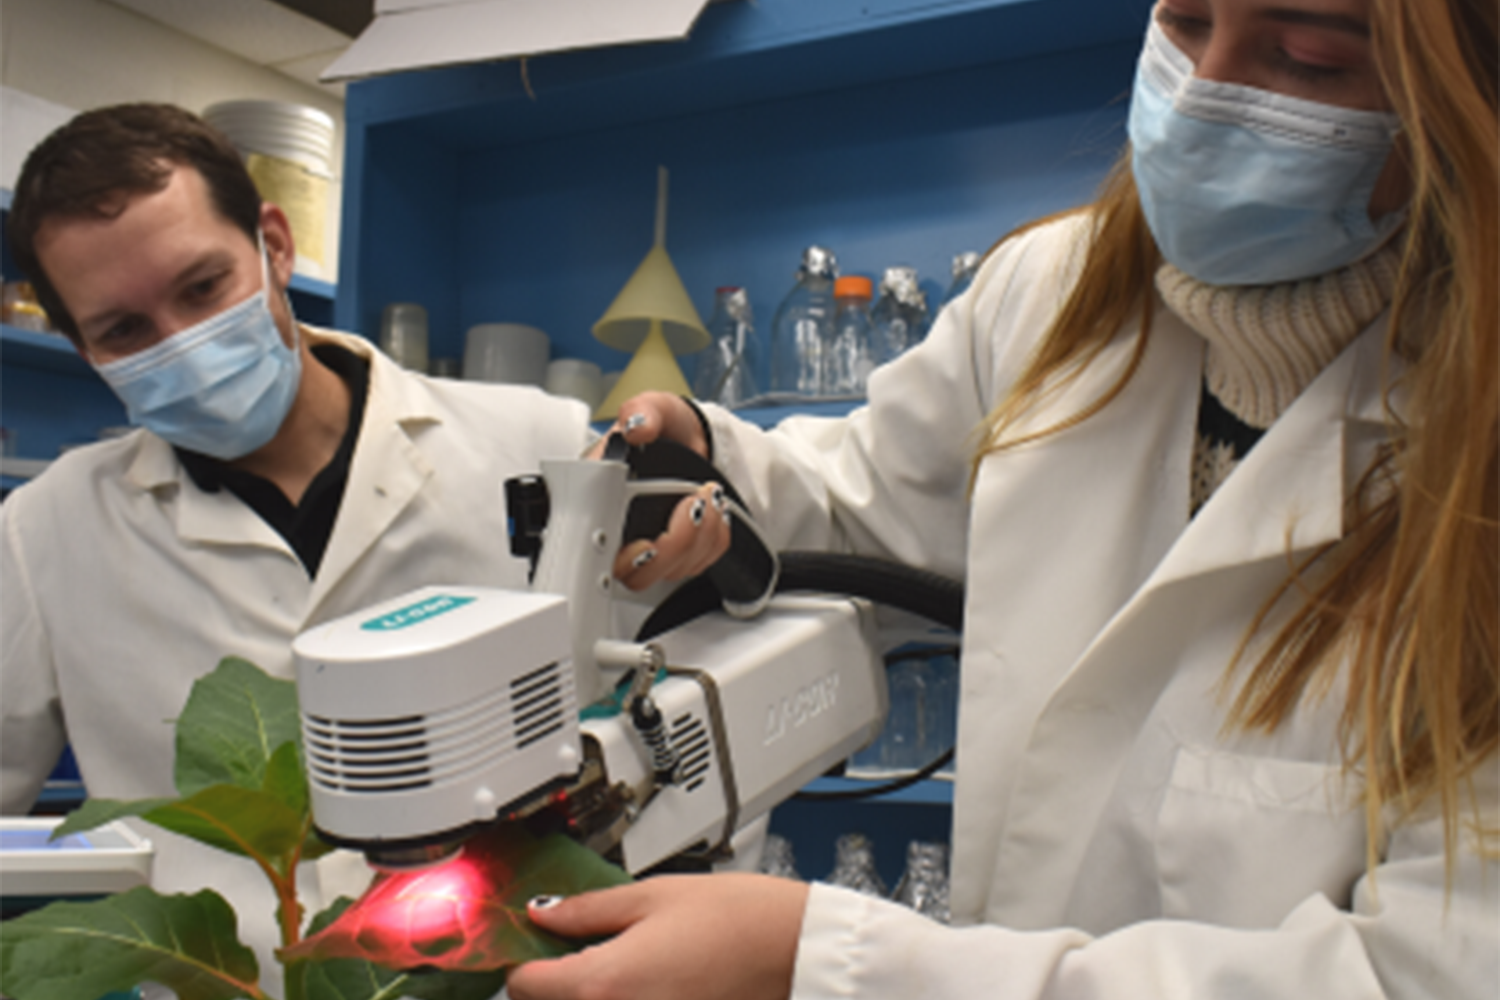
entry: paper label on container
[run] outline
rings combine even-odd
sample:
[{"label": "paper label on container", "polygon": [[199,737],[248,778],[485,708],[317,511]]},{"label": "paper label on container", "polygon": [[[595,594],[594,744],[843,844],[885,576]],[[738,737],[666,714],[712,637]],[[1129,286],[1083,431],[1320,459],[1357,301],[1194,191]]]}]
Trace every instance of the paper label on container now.
[{"label": "paper label on container", "polygon": [[324,265],[325,242],[325,223],[327,212],[329,180],[297,162],[261,153],[249,153],[246,158],[246,167],[262,198],[279,206],[289,219],[298,256],[309,259],[319,267]]}]

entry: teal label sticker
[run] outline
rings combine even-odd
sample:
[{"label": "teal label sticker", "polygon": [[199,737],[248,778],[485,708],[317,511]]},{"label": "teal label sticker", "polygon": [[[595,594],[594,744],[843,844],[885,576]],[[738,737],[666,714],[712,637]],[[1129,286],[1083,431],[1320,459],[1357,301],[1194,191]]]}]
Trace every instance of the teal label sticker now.
[{"label": "teal label sticker", "polygon": [[439,594],[427,599],[362,623],[360,629],[371,631],[391,631],[403,629],[415,625],[473,602],[476,598],[453,595]]}]

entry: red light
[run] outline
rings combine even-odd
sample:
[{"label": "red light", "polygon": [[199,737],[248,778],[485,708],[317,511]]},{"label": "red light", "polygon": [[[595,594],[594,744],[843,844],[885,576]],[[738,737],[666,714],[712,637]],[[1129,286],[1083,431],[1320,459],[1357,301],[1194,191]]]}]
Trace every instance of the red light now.
[{"label": "red light", "polygon": [[377,956],[379,964],[398,969],[434,964],[453,969],[497,967],[485,962],[496,914],[497,897],[513,879],[512,866],[483,838],[477,838],[451,859],[428,869],[381,873],[363,896],[328,927],[292,952],[353,957]]},{"label": "red light", "polygon": [[484,880],[472,861],[462,854],[436,868],[394,877],[383,886],[383,898],[377,905],[372,897],[368,923],[384,934],[402,935],[414,942],[465,934],[485,892]]},{"label": "red light", "polygon": [[382,873],[364,895],[321,931],[279,954],[284,961],[308,958],[362,958],[396,970],[428,966],[449,970],[494,970],[535,956],[563,954],[571,945],[536,928],[526,916],[526,900],[543,893],[567,895],[628,880],[628,876],[578,844],[557,835],[537,841],[517,828],[501,825],[476,836],[452,859],[428,869]]}]

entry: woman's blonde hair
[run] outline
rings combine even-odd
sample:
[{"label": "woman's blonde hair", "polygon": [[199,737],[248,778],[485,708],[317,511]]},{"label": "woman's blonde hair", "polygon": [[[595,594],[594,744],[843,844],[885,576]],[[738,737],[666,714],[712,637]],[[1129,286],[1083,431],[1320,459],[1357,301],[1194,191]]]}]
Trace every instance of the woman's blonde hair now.
[{"label": "woman's blonde hair", "polygon": [[[1371,0],[1372,46],[1391,104],[1404,124],[1400,149],[1413,182],[1387,346],[1409,394],[1378,466],[1365,475],[1346,519],[1345,536],[1298,567],[1262,610],[1251,632],[1265,624],[1274,605],[1293,591],[1303,599],[1254,664],[1245,669],[1230,712],[1230,725],[1270,731],[1286,720],[1307,693],[1331,690],[1336,674],[1347,668],[1347,692],[1340,733],[1346,769],[1363,775],[1370,868],[1376,863],[1388,810],[1399,822],[1434,806],[1443,819],[1450,876],[1464,811],[1479,768],[1500,749],[1500,160],[1497,90],[1497,8],[1494,0]],[[1093,238],[1080,276],[1037,354],[1010,394],[988,415],[974,462],[1029,438],[1008,432],[1056,386],[1086,366],[1130,319],[1140,319],[1134,359],[1144,355],[1150,327],[1153,277],[1160,258],[1142,217],[1127,158],[1120,160],[1092,206]],[[1108,392],[1085,410],[1039,433],[1053,433],[1097,413],[1124,387],[1139,365],[1132,363]],[[1493,854],[1500,831],[1477,824],[1481,850]]]}]

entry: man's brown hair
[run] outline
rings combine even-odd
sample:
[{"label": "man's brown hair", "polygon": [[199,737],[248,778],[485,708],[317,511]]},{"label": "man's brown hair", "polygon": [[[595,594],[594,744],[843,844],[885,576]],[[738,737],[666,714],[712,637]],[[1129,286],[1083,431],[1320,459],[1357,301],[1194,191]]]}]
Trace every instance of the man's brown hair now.
[{"label": "man's brown hair", "polygon": [[261,199],[238,151],[224,135],[192,113],[169,104],[130,103],[83,112],[53,132],[28,155],[15,188],[7,229],[13,258],[31,280],[39,301],[55,325],[78,344],[78,329],[37,258],[34,240],[47,219],[111,218],[121,210],[120,198],[164,190],[175,167],[194,168],[204,179],[214,210],[254,240],[258,231]]}]

